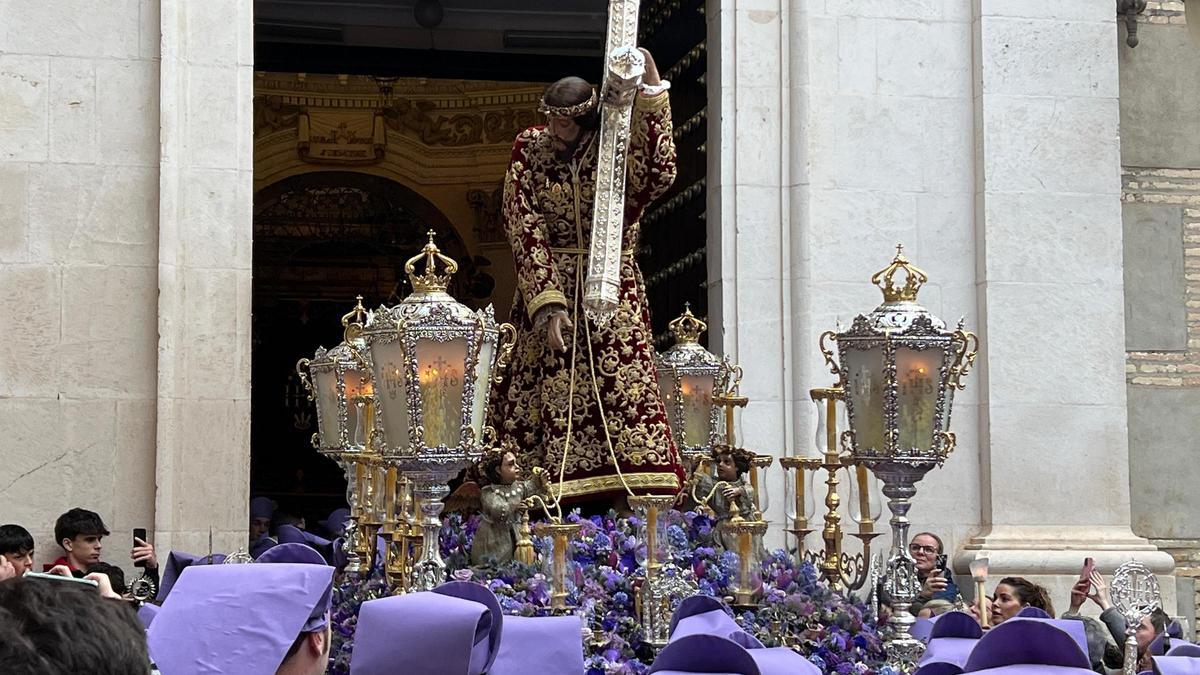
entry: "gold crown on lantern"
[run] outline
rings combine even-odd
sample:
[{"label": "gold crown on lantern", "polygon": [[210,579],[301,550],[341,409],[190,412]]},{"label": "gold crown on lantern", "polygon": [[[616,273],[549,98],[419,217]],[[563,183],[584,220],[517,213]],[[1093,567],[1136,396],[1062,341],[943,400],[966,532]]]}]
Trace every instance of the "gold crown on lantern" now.
[{"label": "gold crown on lantern", "polygon": [[[895,257],[889,266],[877,272],[869,280],[883,291],[885,302],[912,302],[916,300],[921,286],[928,281],[928,275],[923,271],[910,263],[903,253],[903,244],[897,244]],[[898,271],[904,271],[906,278],[902,286],[898,286],[894,277]]]},{"label": "gold crown on lantern", "polygon": [[[415,292],[427,293],[432,292],[445,292],[449,285],[451,279],[458,269],[458,265],[455,260],[441,253],[434,241],[435,232],[431,229],[428,233],[429,240],[420,253],[407,260],[405,264],[405,271]],[[416,272],[416,266],[423,258],[425,262],[424,273],[419,276]],[[439,261],[443,268],[442,273],[438,271]]]},{"label": "gold crown on lantern", "polygon": [[676,338],[677,343],[684,344],[699,343],[699,336],[708,329],[706,322],[695,317],[690,310],[690,303],[685,303],[685,312],[668,323],[669,332]]}]

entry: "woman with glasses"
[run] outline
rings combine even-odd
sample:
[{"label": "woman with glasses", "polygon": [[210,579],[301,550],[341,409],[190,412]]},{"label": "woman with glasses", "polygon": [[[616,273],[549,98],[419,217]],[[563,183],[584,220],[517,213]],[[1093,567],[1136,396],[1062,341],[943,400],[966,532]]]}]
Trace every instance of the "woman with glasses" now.
[{"label": "woman with glasses", "polygon": [[921,590],[910,609],[915,616],[931,601],[940,600],[951,604],[957,601],[959,593],[952,574],[947,565],[942,540],[936,535],[929,532],[923,532],[911,537],[909,551],[915,561],[918,577],[922,584]]},{"label": "woman with glasses", "polygon": [[[936,601],[945,601],[946,606],[958,602],[959,592],[946,562],[943,543],[937,535],[929,532],[920,532],[910,539],[909,552],[914,560],[918,578],[922,584],[921,590],[909,609],[912,614],[918,615],[928,602]],[[882,584],[879,593],[880,604],[890,606],[891,598]]]}]

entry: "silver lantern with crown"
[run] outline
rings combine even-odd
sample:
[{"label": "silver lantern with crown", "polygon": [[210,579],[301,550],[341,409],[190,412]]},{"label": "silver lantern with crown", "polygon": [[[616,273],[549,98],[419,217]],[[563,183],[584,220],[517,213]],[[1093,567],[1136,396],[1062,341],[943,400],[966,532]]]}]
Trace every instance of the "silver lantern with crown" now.
[{"label": "silver lantern with crown", "polygon": [[[868,467],[883,483],[891,514],[892,541],[885,586],[892,598],[892,633],[887,642],[890,664],[906,669],[920,656],[924,646],[908,632],[915,621],[908,609],[920,589],[914,562],[908,550],[908,511],[918,483],[929,470],[941,465],[955,448],[955,436],[949,429],[954,392],[960,389],[978,351],[978,337],[964,329],[962,322],[952,330],[917,302],[917,294],[929,276],[906,259],[900,245],[891,264],[870,278],[883,292],[884,302],[869,313],[857,316],[848,330],[840,332],[828,331],[820,337],[821,351],[844,392],[849,427],[841,436],[842,450],[853,463]],[[826,344],[827,339],[836,342],[837,356]]]},{"label": "silver lantern with crown", "polygon": [[511,324],[497,324],[492,307],[476,311],[454,300],[446,291],[459,265],[439,251],[432,231],[421,253],[406,261],[405,269],[414,291],[398,305],[373,311],[362,334],[370,356],[376,413],[374,420],[375,443],[384,462],[396,467],[414,483],[422,517],[423,539],[421,558],[413,564],[412,589],[426,591],[445,581],[445,564],[439,553],[440,516],[449,479],[480,458],[486,446],[484,420],[492,379],[508,359],[515,335]]}]

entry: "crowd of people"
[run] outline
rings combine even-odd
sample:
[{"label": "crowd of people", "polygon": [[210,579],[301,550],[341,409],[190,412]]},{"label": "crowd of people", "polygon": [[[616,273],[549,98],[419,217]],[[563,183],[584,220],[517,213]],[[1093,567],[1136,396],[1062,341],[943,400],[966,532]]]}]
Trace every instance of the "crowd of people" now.
[{"label": "crowd of people", "polygon": [[[979,602],[965,603],[948,566],[942,539],[932,532],[923,532],[911,537],[909,551],[915,562],[921,589],[910,610],[921,619],[929,619],[954,610],[966,611],[987,629],[1019,616],[1043,618],[1055,617],[1055,607],[1049,591],[1041,585],[1022,577],[1013,576],[1001,578],[991,593]],[[1107,579],[1099,572],[1085,565],[1080,578],[1071,589],[1067,610],[1060,619],[1082,621],[1087,640],[1087,650],[1092,670],[1098,673],[1121,673],[1123,666],[1127,624],[1121,612],[1113,605]],[[1136,629],[1138,672],[1154,670],[1152,657],[1164,655],[1170,649],[1172,638],[1183,643],[1181,627],[1160,608],[1145,617]],[[1095,606],[1098,617],[1085,615],[1082,610],[1089,602]],[[887,613],[887,594],[881,591],[881,611]],[[980,617],[981,606],[986,619]]]},{"label": "crowd of people", "polygon": [[[339,508],[308,532],[305,520],[278,508],[270,499],[256,498],[251,503],[246,549],[258,565],[219,565],[225,555],[194,556],[172,551],[161,569],[153,544],[136,536],[127,557],[158,590],[152,601],[134,596],[121,567],[101,560],[109,530],[98,513],[77,507],[59,516],[53,530],[62,554],[35,573],[35,542],[29,531],[17,524],[0,525],[0,663],[13,675],[71,673],[148,673],[159,667],[165,675],[199,672],[317,674],[326,671],[331,641],[329,621],[332,588],[339,563],[340,534],[349,512]],[[918,617],[918,629],[955,610],[975,618],[983,630],[995,628],[1015,618],[1053,619],[1055,605],[1047,589],[1023,577],[1003,577],[982,602],[964,602],[948,564],[942,539],[929,531],[912,536],[909,547],[922,588],[911,609]],[[1126,621],[1113,605],[1107,578],[1089,568],[1073,587],[1060,620],[1080,622],[1093,672],[1121,673]],[[1178,624],[1160,609],[1147,616],[1135,630],[1139,671],[1154,671],[1154,660],[1183,640]],[[880,612],[886,616],[889,597],[880,590]],[[1094,605],[1095,618],[1082,613],[1087,604]],[[390,609],[385,622],[398,621]]]},{"label": "crowd of people", "polygon": [[[130,587],[123,567],[101,560],[110,531],[98,513],[77,507],[65,512],[54,523],[54,536],[62,555],[35,571],[35,539],[25,527],[15,524],[0,525],[0,661],[3,672],[15,675],[49,675],[75,673],[124,675],[155,672],[158,660],[167,675],[207,672],[313,675],[325,673],[331,641],[328,621],[335,568],[329,563],[336,543],[306,531],[304,519],[278,509],[270,499],[253,499],[247,547],[255,552],[255,565],[217,565],[225,555],[195,556],[172,551],[161,571],[157,553],[151,542],[136,534],[128,554],[129,565],[140,569],[149,598]],[[330,535],[338,535],[349,511],[340,508],[320,523]],[[188,567],[197,567],[197,572],[182,576]],[[149,630],[158,620],[160,630]]]}]

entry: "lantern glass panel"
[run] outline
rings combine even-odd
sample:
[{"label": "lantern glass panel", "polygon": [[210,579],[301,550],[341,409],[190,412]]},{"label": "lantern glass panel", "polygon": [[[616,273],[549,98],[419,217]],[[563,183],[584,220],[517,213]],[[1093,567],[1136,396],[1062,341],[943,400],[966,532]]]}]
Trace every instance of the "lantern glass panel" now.
[{"label": "lantern glass panel", "polygon": [[681,390],[683,401],[683,416],[682,425],[684,444],[690,446],[707,445],[710,441],[713,401],[714,375],[684,375],[681,379]]},{"label": "lantern glass panel", "polygon": [[847,370],[846,395],[850,398],[858,447],[882,450],[886,447],[885,421],[884,417],[885,383],[884,352],[882,345],[866,349],[847,348],[844,354]]},{"label": "lantern glass panel", "polygon": [[927,450],[932,447],[936,404],[939,387],[939,369],[942,353],[939,349],[916,350],[899,346],[896,352],[897,399],[900,448],[905,451],[911,448]]},{"label": "lantern glass panel", "polygon": [[361,447],[366,445],[366,440],[368,436],[366,413],[368,403],[366,399],[370,398],[372,391],[370,381],[365,372],[358,369],[346,369],[343,374],[344,388],[347,412],[347,427],[352,445]]},{"label": "lantern glass panel", "polygon": [[372,364],[376,385],[376,399],[380,405],[378,412],[381,416],[384,436],[387,446],[395,450],[407,449],[409,445],[409,416],[407,404],[406,371],[403,346],[399,340],[388,342],[376,342],[371,345]]},{"label": "lantern glass panel", "polygon": [[340,435],[339,407],[336,376],[332,368],[323,368],[319,370],[315,369],[311,371],[312,378],[316,392],[316,401],[320,417],[321,431],[320,445],[324,447],[341,446]]},{"label": "lantern glass panel", "polygon": [[417,374],[421,392],[422,422],[424,429],[424,446],[429,447],[457,447],[461,439],[462,413],[464,386],[464,368],[467,358],[467,342],[465,338],[457,338],[444,342],[428,339],[419,339],[416,344]]},{"label": "lantern glass panel", "polygon": [[475,381],[474,398],[472,406],[471,426],[477,439],[481,439],[483,426],[486,412],[493,366],[493,356],[495,348],[495,342],[484,340],[481,346],[477,364],[475,370]]}]

